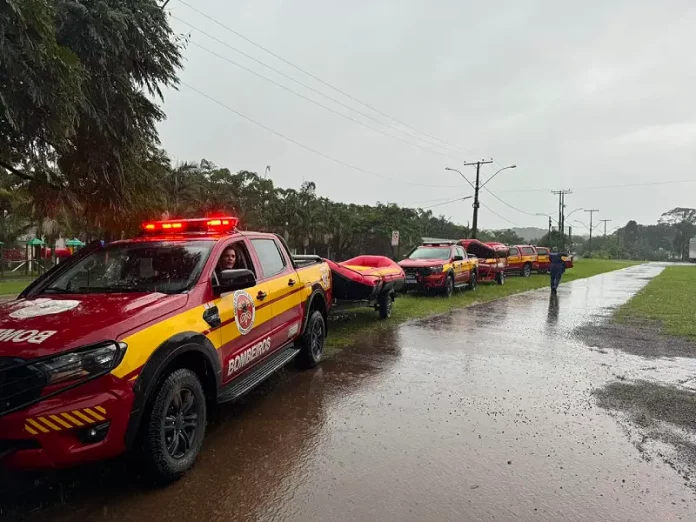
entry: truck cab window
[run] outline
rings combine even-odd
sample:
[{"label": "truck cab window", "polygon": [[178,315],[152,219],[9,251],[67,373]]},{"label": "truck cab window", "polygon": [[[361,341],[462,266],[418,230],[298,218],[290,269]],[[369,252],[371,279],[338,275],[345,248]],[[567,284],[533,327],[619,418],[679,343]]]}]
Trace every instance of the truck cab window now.
[{"label": "truck cab window", "polygon": [[271,239],[252,239],[251,241],[259,259],[263,273],[263,277],[266,278],[271,277],[278,274],[284,270],[286,266],[285,258],[281,254],[275,241]]}]

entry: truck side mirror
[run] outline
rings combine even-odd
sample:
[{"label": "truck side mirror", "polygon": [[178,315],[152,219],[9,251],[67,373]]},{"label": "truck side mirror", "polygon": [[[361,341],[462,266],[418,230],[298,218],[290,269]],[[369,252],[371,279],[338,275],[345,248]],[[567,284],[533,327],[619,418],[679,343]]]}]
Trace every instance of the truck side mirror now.
[{"label": "truck side mirror", "polygon": [[227,270],[223,270],[219,275],[219,285],[214,288],[215,294],[219,296],[221,294],[249,288],[256,285],[256,279],[254,273],[247,269],[229,269]]},{"label": "truck side mirror", "polygon": [[463,256],[459,255],[455,255],[453,258],[453,261],[462,261],[464,260]]}]

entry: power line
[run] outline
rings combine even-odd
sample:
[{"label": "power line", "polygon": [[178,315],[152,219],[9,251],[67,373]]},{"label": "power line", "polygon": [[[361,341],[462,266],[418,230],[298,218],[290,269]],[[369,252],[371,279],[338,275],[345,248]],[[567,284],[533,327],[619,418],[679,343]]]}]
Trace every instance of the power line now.
[{"label": "power line", "polygon": [[529,216],[536,217],[536,214],[527,212],[513,206],[503,200],[495,194],[489,189],[485,187],[482,188],[485,190],[492,196],[500,202],[507,206],[508,207],[518,212]]},{"label": "power line", "polygon": [[425,187],[442,188],[450,188],[459,187],[456,185],[432,185],[415,183],[395,178],[372,172],[362,168],[343,161],[323,153],[313,148],[303,144],[249,117],[234,109],[194,87],[182,81],[180,84],[186,87],[220,106],[253,124],[283,139],[317,155],[338,164],[356,171],[372,176],[409,185]]},{"label": "power line", "polygon": [[[441,145],[431,143],[417,136],[397,128],[392,125],[385,123],[338,100],[277,69],[223,41],[186,21],[176,16],[172,15],[173,18],[194,30],[215,41],[237,53],[297,84],[321,96],[326,99],[368,119],[380,125],[386,125],[406,135],[429,145],[434,145],[456,153],[462,153],[459,151],[450,149]],[[289,89],[269,79],[262,76],[257,73],[212,51],[192,41],[194,45],[234,64],[287,90]],[[304,96],[298,94],[291,90],[292,93],[304,98]]]},{"label": "power line", "polygon": [[521,226],[511,221],[494,211],[489,207],[482,203],[480,203],[480,205],[504,221],[516,227],[517,227]]},{"label": "power line", "polygon": [[416,147],[425,151],[452,159],[458,160],[459,158],[415,144],[371,126],[361,121],[341,113],[285,86],[224,56],[195,42],[191,41],[192,44],[201,49],[266,81],[289,92],[294,95],[301,98],[322,108],[337,115],[383,135],[394,139],[411,146]]},{"label": "power line", "polygon": [[[696,182],[696,179],[691,179],[687,180],[682,180],[664,181],[640,183],[635,183],[621,184],[597,186],[573,187],[572,190],[577,191],[603,189],[648,186],[655,186],[673,184],[692,183]],[[520,189],[504,190],[498,191],[505,193],[541,192],[548,192],[548,189],[538,188],[532,188],[530,189]]]},{"label": "power line", "polygon": [[[414,202],[402,203],[401,205],[406,207],[416,205],[420,205],[426,203],[438,202],[445,201],[450,199],[449,195],[448,197],[441,198],[437,198],[426,200],[420,200],[416,202]],[[460,199],[465,197],[463,194],[460,198]]]},{"label": "power line", "polygon": [[[448,146],[457,149],[458,152],[462,153],[470,154],[469,152],[455,145],[449,143],[441,139],[419,130],[379,110],[318,77],[263,46],[257,43],[235,30],[212,17],[183,0],[179,0],[181,4],[194,11],[205,18],[272,56],[331,89],[390,120],[417,133]],[[431,143],[434,145],[442,146],[435,143]]]},{"label": "power line", "polygon": [[468,197],[461,197],[447,201],[424,207],[419,207],[424,210],[432,208],[439,206],[448,204],[465,200],[471,198],[471,196],[466,196]]}]

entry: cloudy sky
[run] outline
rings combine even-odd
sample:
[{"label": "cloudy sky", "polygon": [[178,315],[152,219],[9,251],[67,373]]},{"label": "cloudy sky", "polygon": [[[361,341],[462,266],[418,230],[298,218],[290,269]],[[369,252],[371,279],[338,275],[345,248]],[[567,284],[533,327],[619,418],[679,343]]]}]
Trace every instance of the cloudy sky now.
[{"label": "cloudy sky", "polygon": [[[451,201],[474,193],[465,180],[444,167],[459,168],[471,181],[476,171],[462,162],[494,158],[481,170],[484,180],[503,167],[515,163],[518,168],[501,172],[481,195],[480,227],[545,226],[548,219],[535,213],[557,213],[558,203],[552,189],[574,189],[566,200],[568,213],[580,207],[600,209],[594,219],[611,219],[610,228],[631,219],[653,224],[666,209],[696,205],[696,4],[688,0],[615,0],[577,3],[552,0],[477,2],[457,0],[355,0],[348,2],[309,0],[171,0],[168,6],[175,31],[191,34],[179,91],[166,91],[164,108],[169,118],[159,127],[164,147],[179,161],[207,159],[231,169],[263,172],[267,164],[276,185],[297,188],[305,179],[316,182],[319,194],[337,200],[360,203],[391,202],[428,208],[463,224],[471,220],[471,201]],[[578,210],[569,220],[588,221],[590,215]]]}]

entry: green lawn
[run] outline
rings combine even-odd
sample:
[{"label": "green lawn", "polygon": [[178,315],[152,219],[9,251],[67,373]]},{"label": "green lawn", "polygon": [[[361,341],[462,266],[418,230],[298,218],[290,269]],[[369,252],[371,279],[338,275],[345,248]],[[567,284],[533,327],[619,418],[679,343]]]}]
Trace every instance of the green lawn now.
[{"label": "green lawn", "polygon": [[643,324],[653,322],[661,327],[664,333],[687,338],[696,339],[696,267],[686,266],[676,266],[667,268],[629,301],[617,311],[615,318],[618,322]]},{"label": "green lawn", "polygon": [[0,296],[11,296],[13,297],[20,293],[35,277],[18,276],[8,277],[6,274],[6,278],[0,281]]},{"label": "green lawn", "polygon": [[[490,301],[510,295],[549,286],[549,275],[533,275],[528,278],[513,276],[506,278],[505,284],[501,286],[488,283],[481,283],[476,290],[456,292],[452,298],[447,299],[442,297],[413,294],[396,297],[391,318],[384,321],[380,320],[376,312],[366,307],[349,311],[338,320],[330,321],[327,343],[328,352],[349,344],[358,336],[389,327],[408,320],[443,313],[452,310]],[[641,262],[609,260],[590,259],[576,261],[574,268],[566,270],[562,282],[566,282],[632,266]]]}]

